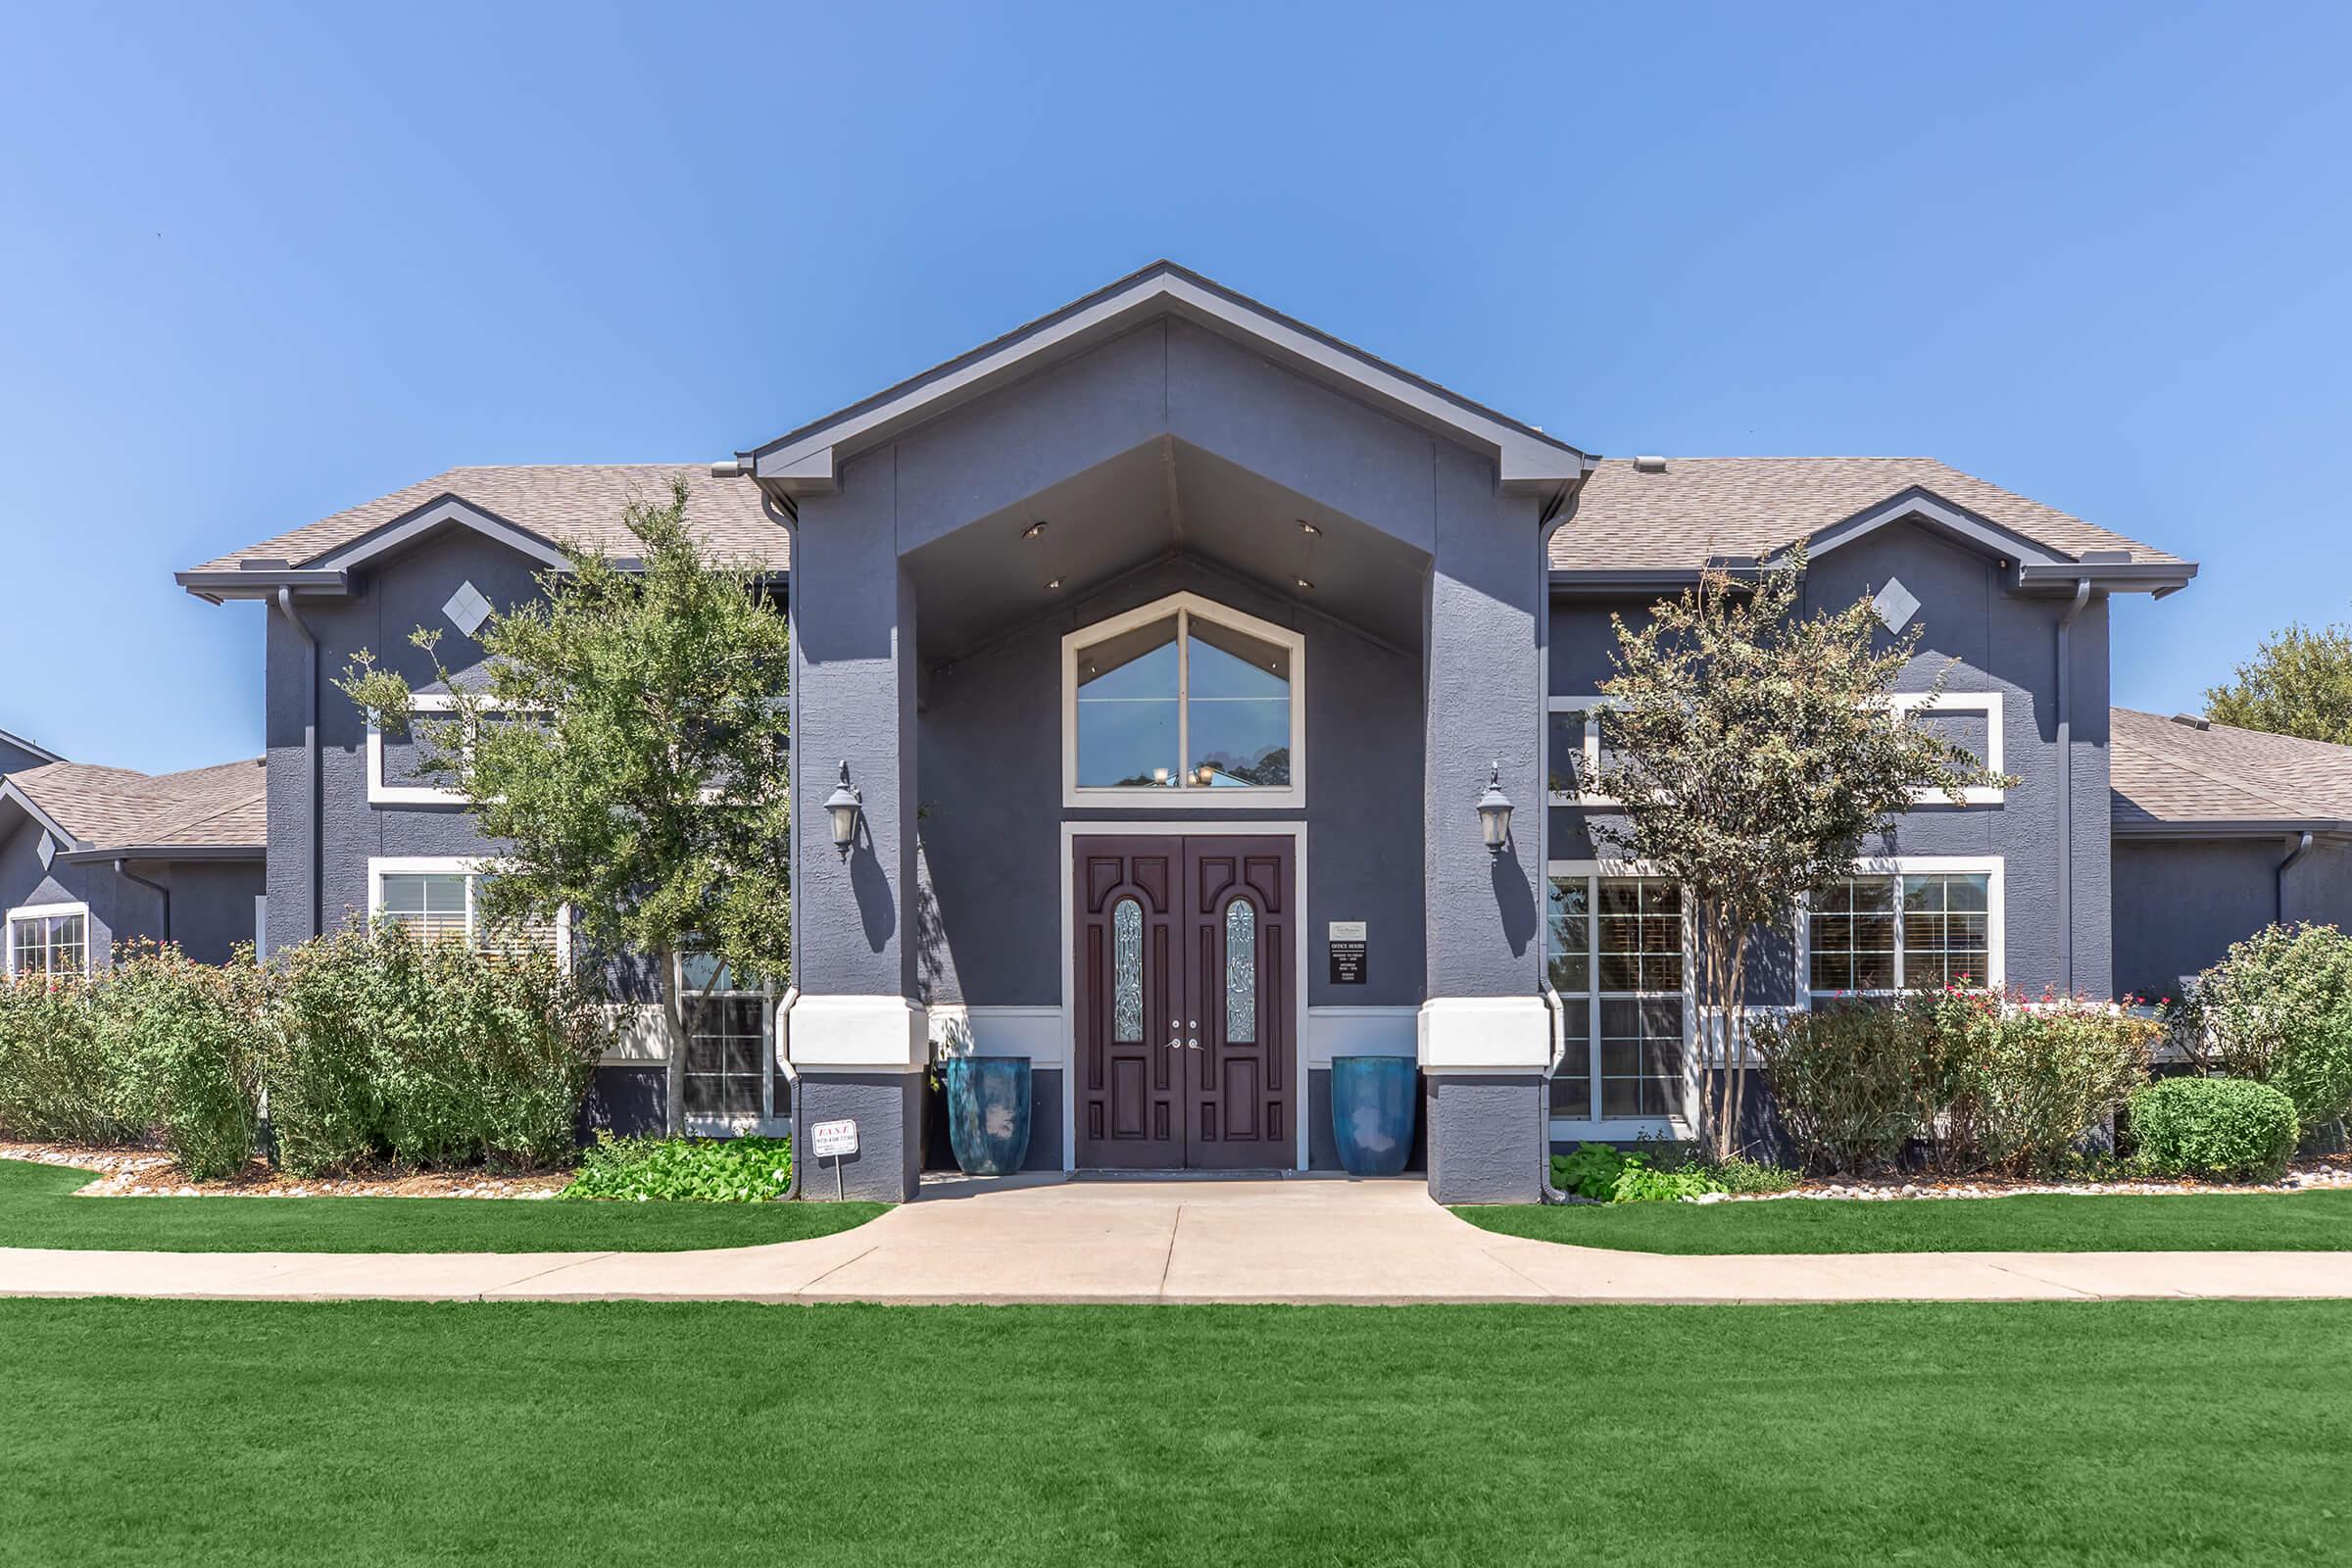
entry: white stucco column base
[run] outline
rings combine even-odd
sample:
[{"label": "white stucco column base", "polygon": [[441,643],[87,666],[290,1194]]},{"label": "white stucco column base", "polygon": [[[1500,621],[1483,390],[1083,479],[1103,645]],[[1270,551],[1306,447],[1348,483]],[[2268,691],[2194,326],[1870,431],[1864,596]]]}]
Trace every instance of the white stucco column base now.
[{"label": "white stucco column base", "polygon": [[786,1057],[798,1070],[915,1073],[929,1064],[929,1037],[925,1008],[900,996],[830,995],[802,993],[790,1010],[785,1033]]},{"label": "white stucco column base", "polygon": [[1418,1016],[1417,1056],[1424,1073],[1542,1073],[1549,1068],[1551,1057],[1551,1013],[1541,998],[1533,997],[1437,998],[1423,1003]]}]

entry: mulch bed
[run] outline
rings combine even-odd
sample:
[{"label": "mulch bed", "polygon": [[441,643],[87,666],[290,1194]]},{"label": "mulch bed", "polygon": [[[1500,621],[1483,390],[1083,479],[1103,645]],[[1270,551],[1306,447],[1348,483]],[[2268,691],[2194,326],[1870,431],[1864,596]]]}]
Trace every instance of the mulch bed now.
[{"label": "mulch bed", "polygon": [[272,1169],[258,1159],[235,1178],[198,1183],[187,1180],[165,1152],[153,1149],[0,1141],[0,1158],[90,1169],[98,1178],[74,1196],[230,1197],[378,1197],[545,1199],[555,1197],[570,1180],[569,1172],[502,1173],[478,1170],[428,1172],[393,1169],[334,1178],[300,1178]]}]

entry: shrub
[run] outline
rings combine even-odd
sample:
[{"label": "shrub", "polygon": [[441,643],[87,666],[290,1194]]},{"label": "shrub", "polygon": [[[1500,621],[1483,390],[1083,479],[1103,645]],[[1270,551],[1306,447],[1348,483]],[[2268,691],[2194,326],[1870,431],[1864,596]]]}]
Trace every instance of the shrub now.
[{"label": "shrub", "polygon": [[1941,1161],[1947,1168],[1988,1169],[2014,1175],[2054,1173],[2064,1165],[2085,1133],[2106,1124],[2145,1080],[2160,1026],[2108,1004],[2049,997],[2031,1004],[1977,994],[1943,993],[1933,1004],[1949,1038],[1956,1036],[1952,1098],[1944,1109]]},{"label": "shrub", "polygon": [[1950,989],[1911,993],[1886,1004],[1848,1003],[1761,1022],[1752,1033],[1783,1123],[1808,1168],[1865,1172],[1891,1166],[1918,1144],[1939,1169],[1952,1174],[1987,1169],[2016,1173],[2056,1169],[2085,1133],[2105,1123],[2144,1078],[2159,1027],[2111,1004],[2076,998],[2004,996]]},{"label": "shrub", "polygon": [[525,1168],[562,1161],[574,1151],[576,1119],[609,1026],[592,994],[544,951],[485,952],[449,940],[424,942],[390,923],[372,930],[356,925],[292,951],[274,1000],[275,1043],[267,1077],[281,1161],[300,1175],[338,1171],[377,1156],[419,1167],[489,1162]]},{"label": "shrub", "polygon": [[1781,1165],[1751,1161],[1739,1155],[1709,1165],[1708,1172],[1726,1193],[1749,1195],[1785,1193],[1792,1189],[1797,1181],[1796,1173]]},{"label": "shrub", "polygon": [[790,1139],[746,1137],[727,1140],[665,1138],[617,1138],[600,1131],[594,1145],[583,1152],[576,1175],[561,1196],[565,1199],[757,1201],[780,1198],[787,1190],[791,1172]]},{"label": "shrub", "polygon": [[2266,1083],[2288,1096],[2304,1128],[2318,1128],[2352,1113],[2352,937],[2330,925],[2273,926],[2231,946],[2222,962],[2202,975],[2180,1012],[2184,1043],[2224,1075]]},{"label": "shrub", "polygon": [[1677,1200],[1725,1191],[1703,1167],[1695,1165],[1670,1170],[1652,1167],[1639,1153],[1630,1156],[1612,1186],[1610,1197],[1616,1202]]},{"label": "shrub", "polygon": [[147,1129],[121,1056],[101,1049],[86,983],[75,979],[26,976],[0,982],[0,1134],[24,1139],[100,1143],[135,1142]]},{"label": "shrub", "polygon": [[225,967],[192,961],[175,947],[141,943],[126,946],[87,992],[93,1041],[118,1077],[124,1118],[158,1134],[183,1173],[198,1181],[225,1177],[242,1169],[254,1156],[258,1083],[262,1055],[261,1007],[264,982],[247,950]]},{"label": "shrub", "polygon": [[2157,1082],[2134,1093],[2130,1102],[2131,1124],[2136,1139],[2139,1167],[2152,1175],[2275,1180],[2284,1171],[2300,1132],[2293,1102],[2277,1088],[2241,1078],[2176,1077]]},{"label": "shrub", "polygon": [[1751,1032],[1780,1118],[1804,1166],[1818,1170],[1868,1171],[1893,1163],[1952,1099],[1954,1041],[1931,997],[1905,997],[1890,1004],[1843,1003],[1758,1021]]}]

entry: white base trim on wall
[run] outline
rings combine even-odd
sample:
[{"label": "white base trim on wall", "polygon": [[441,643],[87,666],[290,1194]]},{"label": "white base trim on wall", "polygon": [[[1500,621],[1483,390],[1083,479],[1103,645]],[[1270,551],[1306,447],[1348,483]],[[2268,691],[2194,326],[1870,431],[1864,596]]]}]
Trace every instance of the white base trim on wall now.
[{"label": "white base trim on wall", "polygon": [[1424,1072],[1545,1073],[1551,1065],[1552,1013],[1540,996],[1521,997],[1439,998],[1425,1002],[1417,1013],[1418,1058]]},{"label": "white base trim on wall", "polygon": [[1026,1057],[1038,1068],[1065,1068],[1072,1050],[1064,1012],[1060,1005],[977,1005],[938,1003],[927,1007],[929,1041],[940,1056]]},{"label": "white base trim on wall", "polygon": [[791,1010],[786,1035],[786,1054],[793,1070],[858,1070],[883,1072],[918,1072],[929,1066],[929,1040],[925,1008],[900,996],[811,994],[804,991]]},{"label": "white base trim on wall", "polygon": [[1305,1063],[1309,1070],[1328,1069],[1334,1056],[1347,1054],[1413,1057],[1418,1055],[1418,1005],[1310,1005],[1307,1010]]}]

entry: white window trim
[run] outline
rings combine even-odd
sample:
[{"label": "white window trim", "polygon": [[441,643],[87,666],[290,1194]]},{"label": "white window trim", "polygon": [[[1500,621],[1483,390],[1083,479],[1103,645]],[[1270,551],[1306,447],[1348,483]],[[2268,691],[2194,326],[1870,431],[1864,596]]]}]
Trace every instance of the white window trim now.
[{"label": "white window trim", "polygon": [[[383,772],[383,739],[379,722],[370,715],[366,728],[366,770],[369,805],[438,805],[470,806],[470,799],[460,790],[434,785],[410,785],[386,783]],[[453,693],[414,694],[411,701],[411,713],[432,713],[452,711],[458,700]],[[485,711],[506,711],[507,705],[486,697],[480,701]],[[715,799],[716,791],[705,791],[705,799]]]},{"label": "white window trim", "polygon": [[[1895,693],[1888,696],[1889,707],[1899,717],[1926,710],[1948,712],[1982,711],[1986,719],[1985,770],[1996,775],[2003,772],[2004,694],[1994,691],[1944,693]],[[1973,785],[1963,790],[1966,805],[1998,805],[2005,800],[2005,788],[1995,785]],[[1914,805],[1953,805],[1949,798],[1937,790],[1915,791],[1913,798]]]},{"label": "white window trim", "polygon": [[[383,913],[383,879],[386,875],[403,874],[440,875],[463,874],[469,878],[498,875],[499,865],[495,858],[443,856],[439,857],[373,857],[368,860],[368,914],[371,926]],[[571,908],[566,905],[558,909],[555,922],[556,952],[559,964],[568,968],[571,962]],[[469,879],[466,891],[466,916],[469,941],[476,931],[475,886]]]},{"label": "white window trim", "polygon": [[[1683,969],[1684,1102],[1680,1116],[1633,1118],[1548,1116],[1551,1141],[1626,1142],[1641,1138],[1687,1141],[1696,1136],[1698,1085],[1695,910],[1687,891],[1683,901]],[[1663,868],[1646,861],[1612,859],[1578,859],[1548,861],[1544,888],[1546,943],[1548,939],[1548,898],[1552,877],[1615,878],[1663,876]],[[1594,1051],[1598,1040],[1598,1003],[1602,995],[1598,982],[1597,905],[1588,913],[1592,934],[1588,951],[1592,988],[1581,998],[1554,992],[1564,1006],[1582,1002],[1588,1008],[1587,1052]],[[1598,1094],[1599,1073],[1591,1073],[1594,1096]],[[1545,949],[1544,961],[1548,989],[1549,949]],[[1550,1087],[1547,1079],[1544,1088],[1547,1108]]]},{"label": "white window trim", "polygon": [[[2005,989],[2005,858],[1998,857],[1911,856],[1871,858],[1856,861],[1850,876],[1898,878],[1905,874],[1984,874],[1987,878],[1987,942],[1985,989],[1998,994]],[[1809,900],[1799,904],[1794,970],[1800,981],[1795,1007],[1810,1011],[1814,998],[1870,998],[1903,996],[1906,988],[1816,993],[1810,984],[1811,936]],[[1895,922],[1894,952],[1898,977],[1902,960],[1901,902],[1898,887],[1894,912]]]},{"label": "white window trim", "polygon": [[[778,1023],[778,997],[771,988],[717,990],[710,993],[710,1001],[756,997],[761,999],[761,1063],[760,1111],[751,1114],[682,1113],[684,1134],[695,1137],[787,1137],[791,1131],[791,1116],[777,1114],[776,1096],[778,1083],[789,1083],[775,1048]],[[681,1001],[703,999],[699,988],[688,988],[684,982],[683,955],[673,956],[670,982],[677,987]],[[682,1082],[687,1069],[682,1061],[679,1068]]]},{"label": "white window trim", "polygon": [[[1304,635],[1190,592],[1180,592],[1064,634],[1061,640],[1061,699],[1062,803],[1064,807],[1154,805],[1188,811],[1303,808],[1306,800],[1305,758],[1306,667]],[[1291,783],[1286,787],[1080,787],[1077,782],[1077,660],[1082,648],[1178,612],[1199,615],[1283,648],[1291,661],[1290,728]],[[1189,756],[1189,662],[1183,625],[1178,626],[1178,755],[1181,765]]]},{"label": "white window trim", "polygon": [[[382,730],[372,713],[368,719],[366,735],[366,770],[369,805],[467,805],[467,798],[457,790],[430,785],[397,785],[384,782]],[[451,710],[456,699],[450,694],[416,694],[411,699],[411,713],[444,712]],[[371,918],[374,894],[371,880]]]},{"label": "white window trim", "polygon": [[15,926],[22,921],[78,914],[83,920],[83,956],[81,973],[85,979],[93,973],[93,930],[88,904],[81,902],[62,902],[19,906],[8,909],[0,925],[0,937],[5,937],[5,951],[0,953],[0,962],[4,962],[9,976],[15,978]]},{"label": "white window trim", "polygon": [[[1590,714],[1626,706],[1621,699],[1597,695],[1553,697],[1546,702],[1549,713],[1574,712],[1588,715],[1582,746],[1585,778],[1596,778],[1600,763],[1600,726],[1590,721]],[[1548,790],[1548,801],[1551,806],[1588,808],[1619,806],[1623,803],[1619,799],[1595,793]],[[1545,743],[1545,766],[1548,774],[1549,743],[1548,722]]]}]

